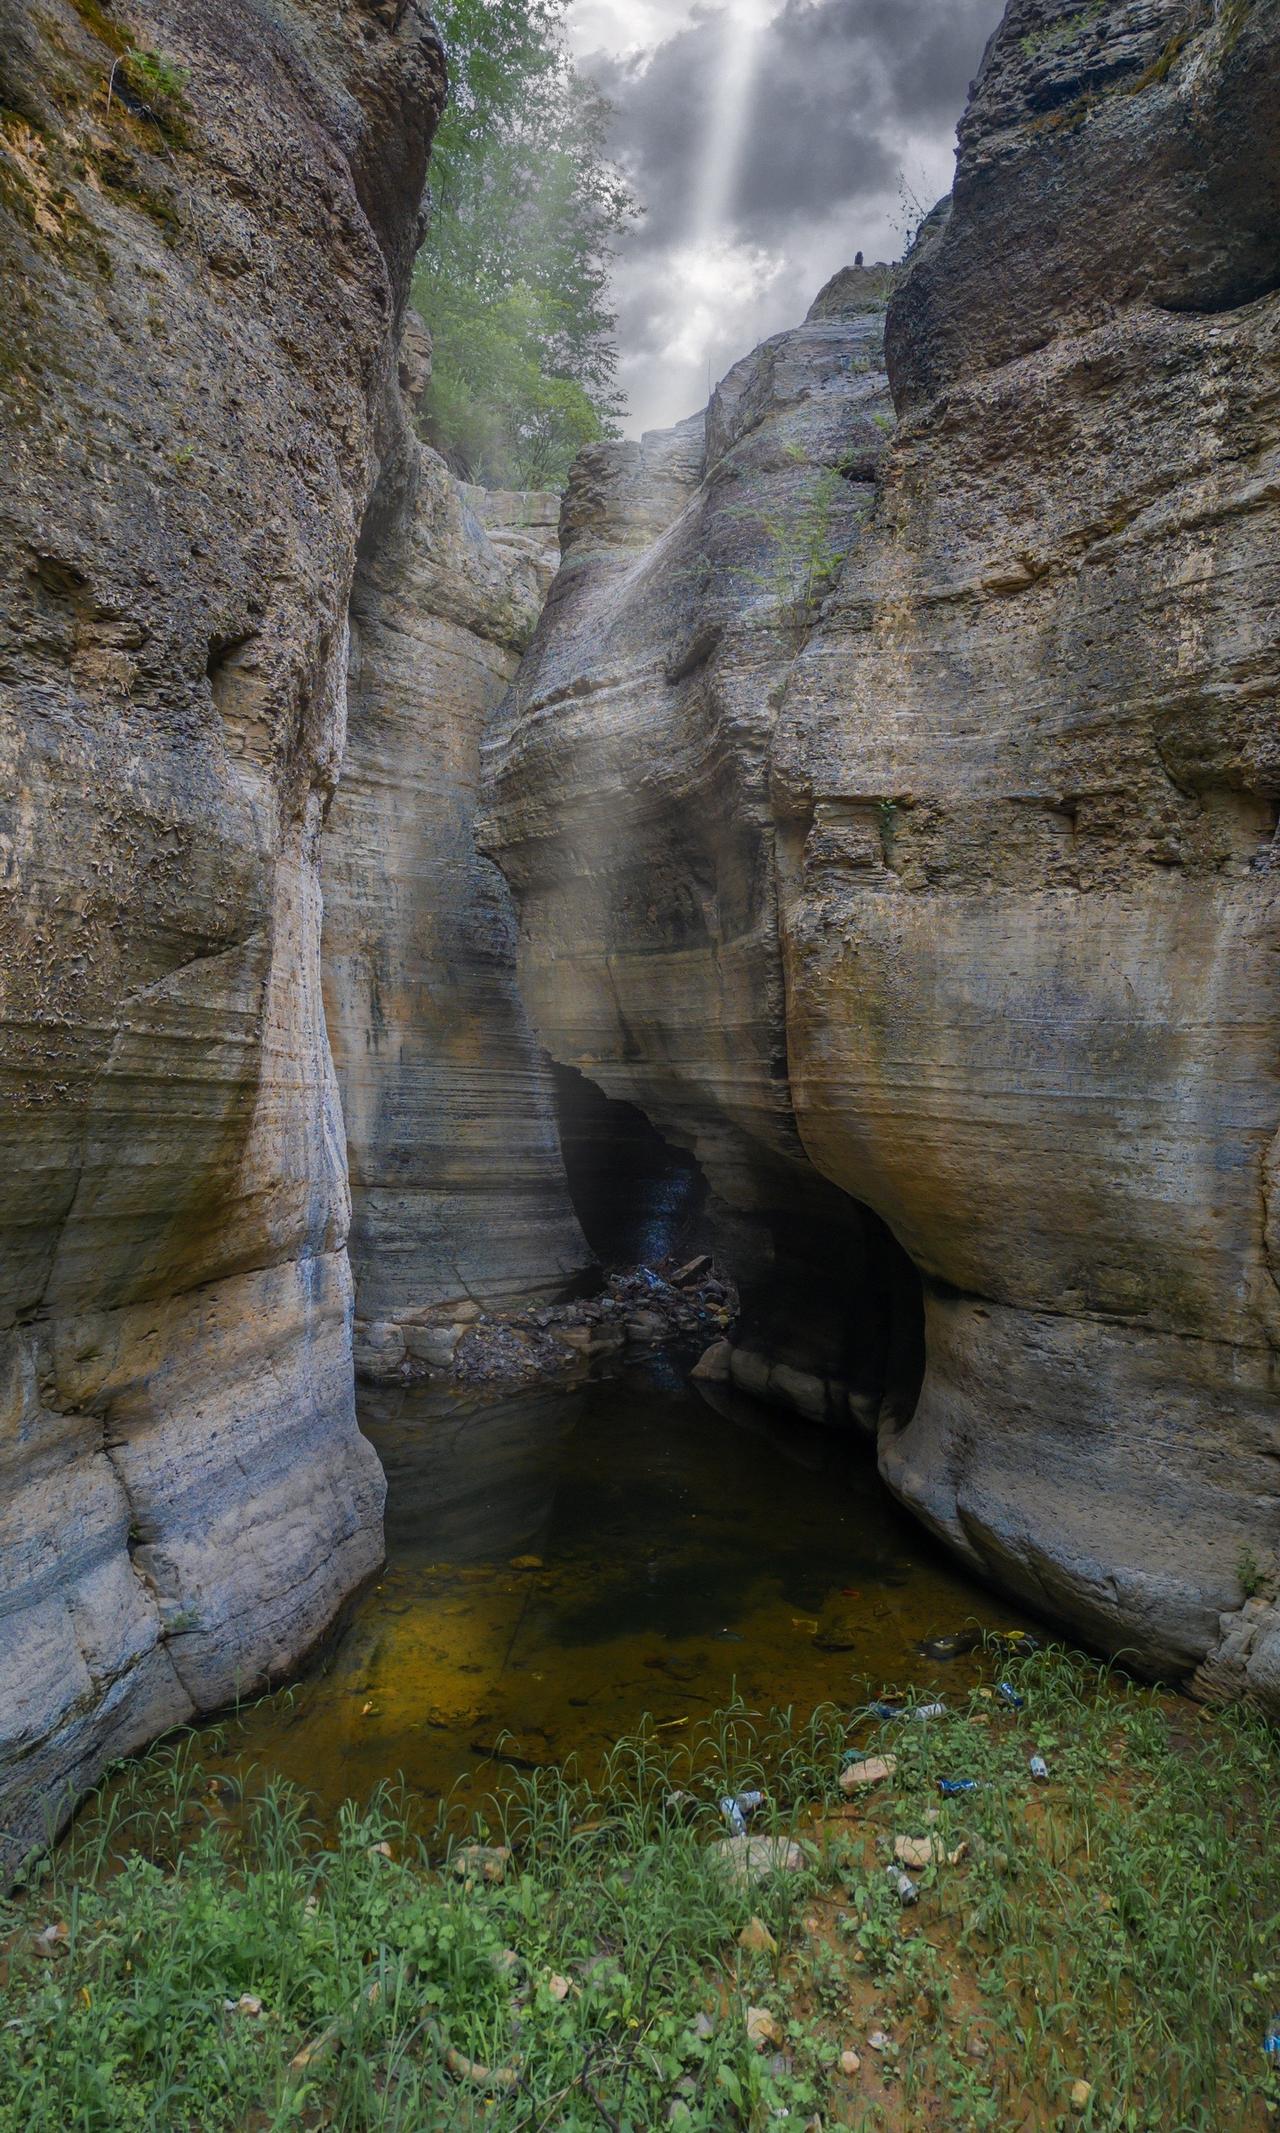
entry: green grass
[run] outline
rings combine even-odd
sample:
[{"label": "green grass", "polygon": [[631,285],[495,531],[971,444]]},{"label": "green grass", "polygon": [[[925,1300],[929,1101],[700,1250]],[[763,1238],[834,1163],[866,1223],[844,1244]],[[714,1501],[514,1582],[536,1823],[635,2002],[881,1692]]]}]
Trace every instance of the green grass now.
[{"label": "green grass", "polygon": [[[600,1784],[540,1771],[512,1790],[477,1834],[513,1848],[501,1882],[452,1870],[462,1831],[415,1827],[410,1802],[388,1790],[324,1829],[298,1794],[270,1783],[243,1803],[200,1770],[193,1741],[178,1741],[118,1777],[4,1909],[4,2005],[0,2012],[0,2133],[184,2133],[295,2128],[645,2133],[651,2128],[827,2127],[996,2129],[1081,2125],[1090,2133],[1193,2133],[1269,2125],[1280,2095],[1260,2049],[1265,2020],[1280,2003],[1280,1745],[1252,1713],[1204,1714],[1056,1651],[1012,1663],[991,1651],[987,1679],[1014,1675],[1026,1708],[1012,1712],[976,1689],[940,1721],[865,1723],[828,1707],[806,1720],[730,1709],[675,1754],[646,1732],[617,1748]],[[709,1841],[723,1834],[715,1798],[754,1781],[769,1790],[763,1825],[803,1841],[805,1868],[744,1889],[732,1881]],[[941,1836],[964,1860],[919,1873],[920,1902],[901,1910],[883,1871],[895,1834]],[[898,1755],[892,1782],[846,1805],[835,1783],[848,1748]],[[773,2014],[782,2045],[753,2049],[742,2020],[748,2003]],[[753,1912],[773,1931],[776,1953],[744,1954],[737,1936]],[[980,1791],[939,1802],[937,1778],[978,1777]],[[1026,1768],[1031,1751],[1047,1756],[1052,1782],[1034,1786]],[[1076,2116],[1067,2095],[1082,2078],[1092,2094]],[[845,2049],[861,2054],[857,2073],[839,2071]]]}]

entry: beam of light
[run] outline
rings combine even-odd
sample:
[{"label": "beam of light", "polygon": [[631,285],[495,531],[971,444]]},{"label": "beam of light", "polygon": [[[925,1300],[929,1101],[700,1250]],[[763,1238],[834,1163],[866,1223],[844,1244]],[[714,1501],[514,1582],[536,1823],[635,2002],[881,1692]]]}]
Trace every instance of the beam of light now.
[{"label": "beam of light", "polygon": [[764,34],[775,10],[776,0],[733,0],[719,13],[720,61],[707,117],[701,173],[691,202],[690,233],[694,243],[705,243],[724,234],[746,147],[747,122],[763,52]]}]

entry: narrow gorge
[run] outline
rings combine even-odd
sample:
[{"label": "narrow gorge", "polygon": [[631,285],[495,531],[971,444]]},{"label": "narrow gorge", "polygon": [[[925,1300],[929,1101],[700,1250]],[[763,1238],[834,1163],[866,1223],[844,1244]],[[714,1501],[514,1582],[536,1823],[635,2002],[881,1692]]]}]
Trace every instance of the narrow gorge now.
[{"label": "narrow gorge", "polygon": [[[465,485],[417,433],[431,339],[407,301],[446,62],[421,0],[0,0],[0,235],[9,313],[0,384],[8,475],[0,495],[0,991],[6,1184],[0,1223],[0,1879],[119,1755],[288,1676],[383,1562],[384,1473],[356,1418],[356,1384],[451,1379],[470,1342],[580,1371],[622,1345],[594,1302],[613,1254],[596,1203],[635,1164],[680,1206],[659,1241],[689,1246],[698,1383],[837,1433],[983,1583],[1143,1673],[1280,1714],[1280,649],[1280,24],[1277,0],[1010,0],[962,120],[955,186],[898,265],[848,266],[675,429],[585,447],[564,496]],[[156,116],[119,70],[140,45],[182,71],[181,115]]]}]

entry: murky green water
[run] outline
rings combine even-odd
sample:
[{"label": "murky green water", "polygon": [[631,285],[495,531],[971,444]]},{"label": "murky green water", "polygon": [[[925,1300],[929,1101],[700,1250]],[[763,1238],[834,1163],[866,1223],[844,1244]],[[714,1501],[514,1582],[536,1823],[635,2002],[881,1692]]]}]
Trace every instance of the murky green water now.
[{"label": "murky green water", "polygon": [[[494,1399],[456,1390],[366,1394],[361,1418],[388,1472],[387,1568],[333,1644],[300,1682],[245,1712],[230,1731],[230,1762],[276,1770],[306,1786],[325,1810],[397,1773],[431,1799],[460,1783],[464,1799],[491,1791],[513,1767],[580,1757],[589,1768],[647,1713],[675,1737],[737,1691],[754,1708],[860,1700],[869,1681],[945,1686],[967,1662],[932,1666],[918,1653],[918,1640],[966,1621],[1009,1626],[1019,1618],[966,1580],[887,1497],[866,1447],[761,1411],[730,1420],[710,1409],[662,1357],[576,1389],[540,1389]],[[822,1650],[814,1635],[849,1647]]]}]

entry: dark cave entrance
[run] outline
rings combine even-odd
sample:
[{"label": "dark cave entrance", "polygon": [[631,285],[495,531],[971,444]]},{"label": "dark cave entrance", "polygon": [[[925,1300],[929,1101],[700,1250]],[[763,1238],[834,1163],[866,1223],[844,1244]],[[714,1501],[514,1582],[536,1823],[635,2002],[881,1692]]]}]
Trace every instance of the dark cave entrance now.
[{"label": "dark cave entrance", "polygon": [[702,1247],[708,1185],[694,1156],[670,1144],[637,1106],[609,1097],[584,1072],[552,1062],[557,1119],[570,1196],[588,1245],[605,1268],[654,1263]]}]

